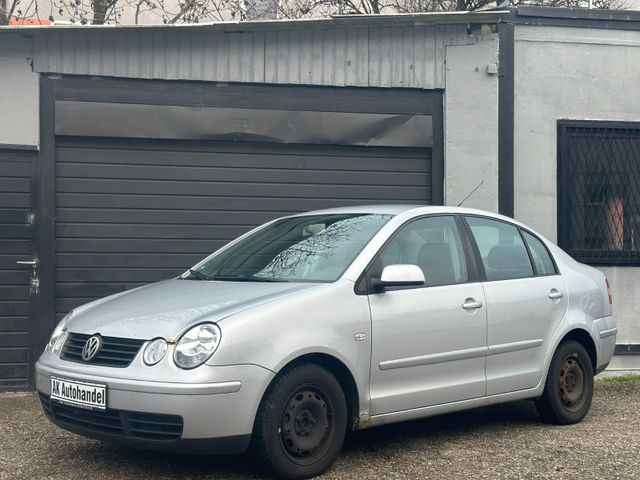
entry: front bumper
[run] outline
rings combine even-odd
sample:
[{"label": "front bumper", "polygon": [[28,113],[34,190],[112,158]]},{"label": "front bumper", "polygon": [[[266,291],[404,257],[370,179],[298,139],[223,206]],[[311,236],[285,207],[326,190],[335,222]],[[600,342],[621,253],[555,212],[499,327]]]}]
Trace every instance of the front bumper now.
[{"label": "front bumper", "polygon": [[[218,367],[203,366],[198,368],[206,369],[207,383],[189,383],[137,380],[90,374],[90,366],[81,370],[75,365],[51,365],[36,362],[36,388],[40,394],[45,412],[51,421],[63,428],[85,436],[143,448],[196,453],[241,453],[248,445],[256,412],[263,393],[274,376],[273,372],[255,365],[242,365]],[[83,411],[74,416],[74,407],[58,414],[55,409],[47,411],[47,405],[51,406],[50,395],[50,377],[52,376],[107,385],[107,412],[118,417],[122,424],[115,431],[99,427],[108,420],[98,418],[94,421],[87,421]],[[173,416],[182,420],[181,434],[168,439],[148,438],[128,434],[128,417],[145,414],[157,414],[161,416]],[[113,376],[119,372],[114,368]]]}]

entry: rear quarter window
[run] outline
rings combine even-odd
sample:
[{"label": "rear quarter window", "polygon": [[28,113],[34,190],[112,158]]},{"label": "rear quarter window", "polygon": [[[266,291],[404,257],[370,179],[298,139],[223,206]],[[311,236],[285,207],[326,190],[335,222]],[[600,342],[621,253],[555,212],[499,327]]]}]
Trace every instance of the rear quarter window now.
[{"label": "rear quarter window", "polygon": [[523,235],[530,251],[537,275],[552,275],[557,273],[554,263],[547,249],[541,241],[530,233],[523,231]]}]

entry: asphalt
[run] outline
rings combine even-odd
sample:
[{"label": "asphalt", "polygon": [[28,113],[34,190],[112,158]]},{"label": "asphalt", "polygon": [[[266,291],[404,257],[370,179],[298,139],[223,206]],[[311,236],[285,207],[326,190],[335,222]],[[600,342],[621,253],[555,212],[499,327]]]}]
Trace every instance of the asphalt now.
[{"label": "asphalt", "polygon": [[[349,436],[340,457],[332,469],[320,478],[327,479],[599,479],[640,479],[640,381],[598,381],[591,412],[581,424],[562,427],[542,424],[531,402],[518,402],[358,432]],[[0,399],[0,479],[7,479],[240,479],[263,478],[245,457],[199,457],[153,453],[105,444],[68,433],[50,424],[41,412],[37,398],[32,394],[1,394]]]}]

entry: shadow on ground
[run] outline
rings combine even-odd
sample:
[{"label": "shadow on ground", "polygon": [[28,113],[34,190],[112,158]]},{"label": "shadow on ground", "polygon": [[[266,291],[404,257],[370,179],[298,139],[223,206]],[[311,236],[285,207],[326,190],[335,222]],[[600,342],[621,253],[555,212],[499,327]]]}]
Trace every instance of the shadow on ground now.
[{"label": "shadow on ground", "polygon": [[[497,429],[520,428],[541,424],[532,402],[516,402],[414,421],[354,432],[347,437],[343,450],[342,459],[358,458],[358,463],[379,462],[381,454],[392,454],[398,450],[423,449],[425,445],[435,447],[443,441],[454,441],[490,435]],[[127,475],[151,478],[179,477],[186,478],[262,478],[248,456],[201,456],[179,455],[144,451],[86,440],[74,446],[74,458],[87,458],[102,471],[119,472],[126,465]]]}]

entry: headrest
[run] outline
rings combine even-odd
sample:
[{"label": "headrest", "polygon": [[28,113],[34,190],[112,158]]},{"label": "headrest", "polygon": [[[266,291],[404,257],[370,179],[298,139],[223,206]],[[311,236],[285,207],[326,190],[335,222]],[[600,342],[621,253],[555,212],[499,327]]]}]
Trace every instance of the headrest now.
[{"label": "headrest", "polygon": [[487,257],[487,263],[488,267],[498,270],[531,270],[530,261],[524,245],[514,244],[508,245],[496,245],[491,248]]},{"label": "headrest", "polygon": [[451,259],[450,246],[446,243],[427,243],[420,248],[417,261],[419,265],[433,265],[442,262],[446,262],[446,264],[451,264]]}]

